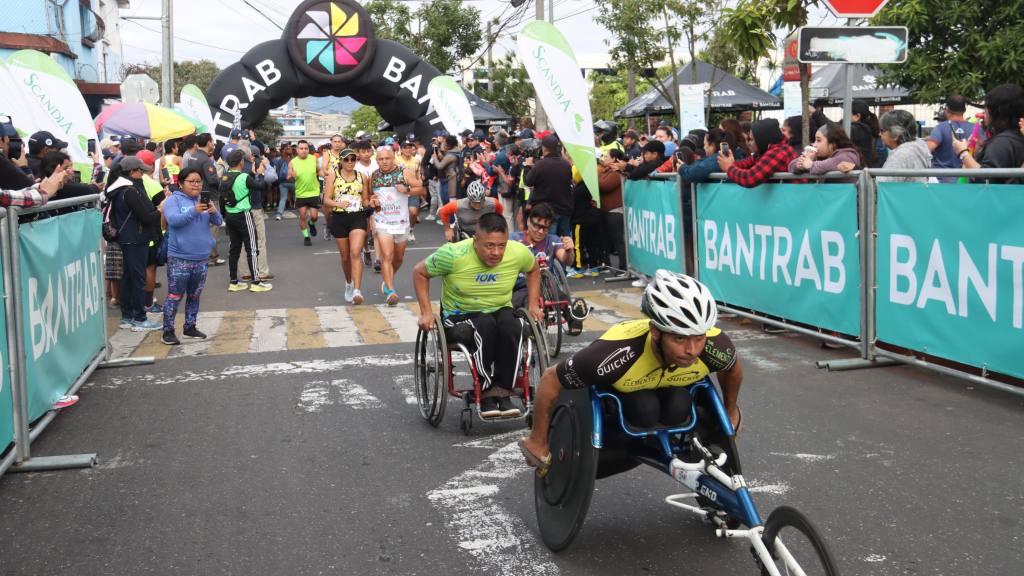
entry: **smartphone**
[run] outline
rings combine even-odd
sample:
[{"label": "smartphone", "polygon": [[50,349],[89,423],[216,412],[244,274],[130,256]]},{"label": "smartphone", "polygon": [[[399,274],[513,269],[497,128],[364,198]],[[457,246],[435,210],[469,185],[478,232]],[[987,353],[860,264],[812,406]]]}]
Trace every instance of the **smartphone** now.
[{"label": "smartphone", "polygon": [[726,142],[722,142],[720,147],[721,149],[721,153],[726,156],[730,156],[731,154],[731,149],[728,143]]},{"label": "smartphone", "polygon": [[94,139],[89,139],[87,146],[88,153],[91,155],[96,153],[97,149],[97,141]]},{"label": "smartphone", "polygon": [[73,171],[74,178],[73,182],[82,182],[81,171],[77,170]]},{"label": "smartphone", "polygon": [[208,205],[211,203],[210,193],[205,191],[200,193],[200,203]]}]

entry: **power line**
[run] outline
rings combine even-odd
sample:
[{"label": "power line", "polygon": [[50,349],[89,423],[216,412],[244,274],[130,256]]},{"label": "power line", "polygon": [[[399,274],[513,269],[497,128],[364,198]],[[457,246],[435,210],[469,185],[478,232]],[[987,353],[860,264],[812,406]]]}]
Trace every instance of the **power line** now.
[{"label": "power line", "polygon": [[241,0],[242,3],[251,8],[258,13],[275,26],[282,31],[284,30],[282,26],[268,16],[263,12],[257,8],[247,0]]},{"label": "power line", "polygon": [[554,19],[555,23],[556,22],[570,18],[574,17],[581,14],[597,9],[599,7],[596,5],[591,7],[584,9],[578,11],[562,17]]},{"label": "power line", "polygon": [[[178,40],[205,47],[239,54],[245,54],[245,52],[204,43],[174,35],[174,38]],[[162,34],[161,32],[142,24],[137,21],[129,19],[127,21],[136,25],[148,31],[158,34]]]}]

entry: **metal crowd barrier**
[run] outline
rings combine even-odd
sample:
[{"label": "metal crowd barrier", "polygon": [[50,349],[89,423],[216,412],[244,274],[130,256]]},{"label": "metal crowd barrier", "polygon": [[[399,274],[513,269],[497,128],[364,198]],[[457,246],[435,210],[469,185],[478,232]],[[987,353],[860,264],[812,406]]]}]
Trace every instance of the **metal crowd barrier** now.
[{"label": "metal crowd barrier", "polygon": [[[771,176],[770,183],[782,183],[797,179],[823,183],[856,178],[857,202],[857,249],[859,253],[860,285],[858,289],[860,308],[860,328],[855,340],[832,335],[830,330],[798,323],[753,309],[746,309],[719,301],[719,309],[725,312],[828,342],[856,349],[860,358],[818,362],[819,367],[840,370],[885,366],[901,363],[917,366],[1013,394],[1024,396],[1024,388],[986,377],[986,367],[953,362],[961,366],[970,366],[981,370],[982,375],[929,361],[914,355],[901,354],[878,347],[876,310],[878,261],[876,251],[878,231],[877,177],[882,176],[927,178],[938,177],[965,177],[984,182],[995,179],[1016,179],[1024,183],[1024,168],[1016,169],[902,170],[868,169],[846,173],[834,172],[813,178],[805,174],[778,173]],[[697,185],[684,184],[677,174],[655,174],[652,180],[676,180],[681,206],[684,195],[689,195],[689,214],[685,215],[691,218],[691,243],[692,268],[688,266],[686,272],[700,278],[701,263]],[[712,173],[710,181],[727,181],[727,176],[723,173]],[[630,272],[637,276],[645,274],[629,263]],[[629,217],[624,218],[628,245]],[[911,350],[918,355],[930,355],[926,350]]]}]

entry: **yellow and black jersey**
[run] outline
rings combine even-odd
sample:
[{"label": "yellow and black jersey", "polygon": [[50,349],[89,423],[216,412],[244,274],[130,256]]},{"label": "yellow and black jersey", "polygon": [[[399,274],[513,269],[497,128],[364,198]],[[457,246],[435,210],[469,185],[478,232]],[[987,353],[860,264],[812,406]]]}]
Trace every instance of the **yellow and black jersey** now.
[{"label": "yellow and black jersey", "polygon": [[648,319],[639,319],[620,323],[612,327],[593,343],[557,365],[556,372],[563,387],[578,388],[593,385],[604,392],[611,389],[624,393],[670,386],[689,386],[713,372],[728,371],[735,365],[737,354],[734,346],[727,334],[718,328],[714,328],[708,332],[704,350],[693,364],[685,367],[661,365],[654,353]]}]

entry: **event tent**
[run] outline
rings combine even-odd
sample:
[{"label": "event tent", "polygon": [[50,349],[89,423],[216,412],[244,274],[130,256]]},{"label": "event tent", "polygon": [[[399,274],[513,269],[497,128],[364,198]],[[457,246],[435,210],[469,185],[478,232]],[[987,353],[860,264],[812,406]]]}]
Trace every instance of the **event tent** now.
[{"label": "event tent", "polygon": [[[904,103],[912,101],[908,89],[898,86],[877,86],[877,80],[880,70],[861,64],[850,64],[853,68],[853,78],[852,95],[855,100],[860,100],[874,105],[881,104]],[[825,98],[829,105],[842,105],[846,83],[846,72],[843,64],[833,63],[814,70],[810,82],[810,99]]]},{"label": "event tent", "polygon": [[[463,87],[465,95],[470,104],[473,113],[474,123],[477,126],[507,125],[512,122],[512,117],[489,102],[479,97]],[[391,129],[390,124],[386,121],[382,121],[377,125],[377,130],[383,132]]]},{"label": "event tent", "polygon": [[[711,108],[716,111],[738,111],[756,109],[777,109],[782,108],[781,100],[758,88],[751,85],[731,74],[703,61],[694,61],[683,66],[676,75],[680,84],[693,84],[692,67],[696,64],[697,72],[697,83],[712,83]],[[673,104],[654,87],[637,97],[615,112],[615,117],[626,118],[642,117],[646,115],[669,114],[673,113]],[[667,92],[672,90],[671,76],[661,81],[663,86]]]}]

